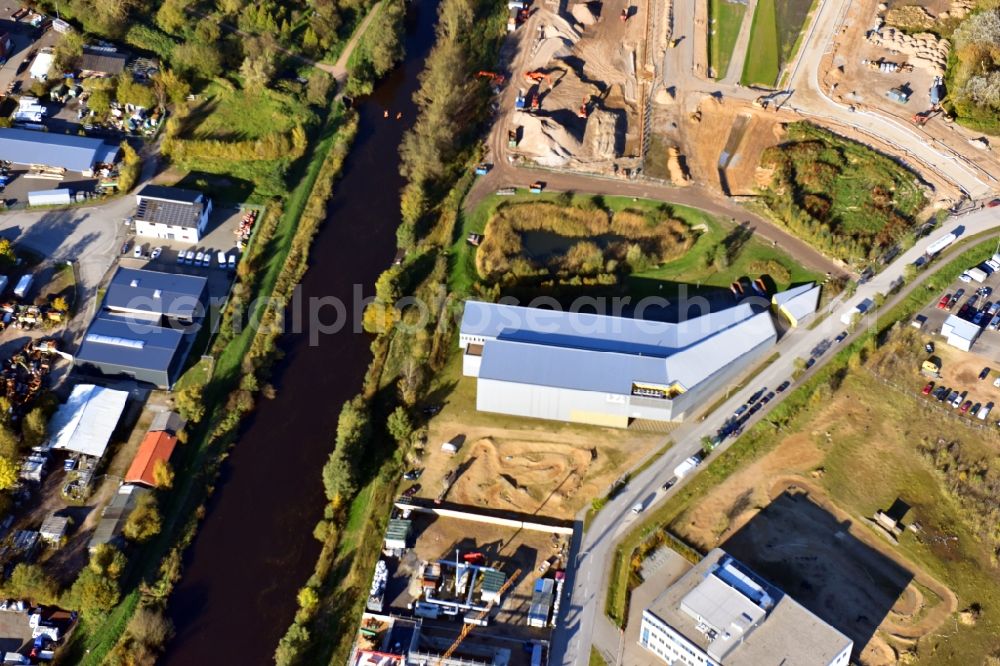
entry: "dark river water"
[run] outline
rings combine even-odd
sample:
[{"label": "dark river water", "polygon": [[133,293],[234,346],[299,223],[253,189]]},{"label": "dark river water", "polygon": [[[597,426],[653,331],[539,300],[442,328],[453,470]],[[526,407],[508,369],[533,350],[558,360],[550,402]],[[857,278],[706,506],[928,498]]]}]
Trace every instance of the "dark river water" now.
[{"label": "dark river water", "polygon": [[[197,537],[186,558],[184,575],[170,602],[170,613],[178,631],[161,663],[182,666],[197,664],[266,664],[295,614],[296,592],[311,573],[320,548],[311,533],[324,508],[321,468],[331,448],[337,416],[343,402],[359,392],[370,358],[369,337],[354,332],[353,321],[339,333],[320,335],[317,344],[310,344],[309,332],[285,335],[281,347],[287,353],[273,375],[277,398],[263,401],[244,425],[241,438],[224,465]],[[302,298],[335,297],[347,305],[347,316],[353,319],[352,297],[357,284],[370,296],[377,276],[390,265],[395,252],[395,230],[400,221],[398,193],[404,183],[398,173],[398,146],[416,111],[411,100],[423,62],[432,45],[438,0],[418,0],[411,8],[407,23],[406,60],[359,108],[360,122],[358,134],[330,203],[328,217],[315,240],[310,267],[302,284]],[[324,309],[326,323],[336,318],[333,307]]]}]

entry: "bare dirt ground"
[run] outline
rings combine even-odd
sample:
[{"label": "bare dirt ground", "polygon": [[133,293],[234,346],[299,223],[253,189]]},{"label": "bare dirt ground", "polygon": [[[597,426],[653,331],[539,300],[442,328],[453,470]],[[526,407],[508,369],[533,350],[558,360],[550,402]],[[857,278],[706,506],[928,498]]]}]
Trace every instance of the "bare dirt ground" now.
[{"label": "bare dirt ground", "polygon": [[[903,556],[873,530],[835,504],[812,478],[820,475],[826,451],[817,443],[818,435],[843,422],[826,412],[812,422],[810,432],[791,435],[770,453],[734,474],[674,523],[674,529],[695,545],[706,550],[720,545],[768,577],[819,616],[825,617],[854,639],[862,664],[896,664],[895,652],[886,639],[908,643],[937,629],[958,608],[954,593]],[[857,584],[863,579],[871,584]]]},{"label": "bare dirt ground", "polygon": [[[963,352],[943,344],[937,346],[934,355],[942,360],[941,377],[938,383],[953,387],[957,390],[969,392],[967,399],[976,402],[993,402],[1000,405],[1000,390],[993,385],[993,380],[1000,375],[1000,367],[997,360],[971,352]],[[991,367],[991,375],[985,380],[979,380],[978,376],[984,367]],[[925,378],[918,378],[917,383],[925,380]],[[999,409],[995,415],[1000,416]]]},{"label": "bare dirt ground", "polygon": [[[445,408],[429,424],[427,450],[419,465],[425,469],[420,479],[419,497],[436,498],[443,488],[442,479],[449,470],[459,468],[460,473],[447,496],[447,500],[477,507],[486,507],[568,519],[597,497],[603,496],[618,477],[645,456],[665,445],[668,438],[663,434],[564,424],[475,411],[475,379],[462,377],[449,396]],[[441,451],[441,444],[448,441],[460,444],[458,454],[450,455]]]}]

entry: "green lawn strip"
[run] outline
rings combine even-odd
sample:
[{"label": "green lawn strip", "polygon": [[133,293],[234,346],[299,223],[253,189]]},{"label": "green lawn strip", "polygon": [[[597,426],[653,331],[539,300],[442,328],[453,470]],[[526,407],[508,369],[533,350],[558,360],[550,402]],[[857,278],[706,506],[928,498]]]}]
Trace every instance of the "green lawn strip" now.
[{"label": "green lawn strip", "polygon": [[[809,5],[800,21],[797,15],[788,18],[794,23],[795,33],[783,35],[782,40],[782,55],[781,66],[784,70],[777,87],[782,89],[787,83],[786,77],[788,73],[787,66],[797,55],[806,36],[806,28],[819,0],[809,0]],[[785,7],[793,2],[802,4],[803,0],[786,0]],[[779,22],[783,18],[780,4],[778,10]],[[794,35],[794,39],[790,38]]]},{"label": "green lawn strip", "polygon": [[[134,587],[140,580],[156,579],[158,566],[167,552],[187,530],[194,527],[191,522],[194,510],[203,502],[208,492],[222,453],[232,442],[234,437],[212,438],[212,425],[220,421],[227,410],[225,398],[239,379],[242,360],[246,355],[256,332],[255,327],[245,327],[223,350],[216,363],[216,369],[205,389],[205,404],[211,405],[202,421],[191,434],[190,440],[175,454],[174,460],[177,470],[175,488],[162,500],[163,528],[160,534],[136,553],[129,564],[125,600],[111,612],[106,621],[93,627],[84,623],[74,631],[65,652],[79,663],[86,655],[86,664],[100,664],[119,638],[138,601],[138,594]],[[277,229],[263,255],[268,259],[261,271],[256,293],[262,297],[271,294],[290,247],[298,221],[324,161],[337,138],[337,130],[341,127],[343,114],[337,111],[332,113],[314,146],[311,157],[298,184],[288,198]],[[266,298],[258,298],[257,312],[266,305]]]},{"label": "green lawn strip", "polygon": [[780,49],[775,0],[758,0],[752,23],[747,55],[741,80],[743,85],[755,85],[774,86],[779,73]]},{"label": "green lawn strip", "polygon": [[632,574],[631,559],[633,553],[642,541],[656,530],[670,524],[690,506],[735,471],[758,459],[773,448],[780,440],[775,431],[792,431],[808,416],[806,409],[808,399],[819,386],[827,382],[832,375],[846,367],[848,358],[863,347],[869,339],[888,329],[894,322],[907,320],[927,303],[930,294],[942,290],[969,266],[990,256],[995,247],[995,240],[986,240],[964,250],[927,278],[908,295],[878,319],[879,327],[869,329],[840,351],[805,382],[796,388],[763,419],[756,424],[662,505],[653,511],[623,539],[616,549],[611,563],[606,609],[607,615],[620,626],[624,624]]},{"label": "green lawn strip", "polygon": [[589,661],[589,666],[607,666],[607,662],[601,655],[593,645],[591,645]]},{"label": "green lawn strip", "polygon": [[709,7],[711,27],[708,38],[709,44],[709,67],[714,71],[716,79],[721,79],[725,77],[733,54],[733,50],[746,12],[746,5],[742,3],[728,0],[709,0]]}]

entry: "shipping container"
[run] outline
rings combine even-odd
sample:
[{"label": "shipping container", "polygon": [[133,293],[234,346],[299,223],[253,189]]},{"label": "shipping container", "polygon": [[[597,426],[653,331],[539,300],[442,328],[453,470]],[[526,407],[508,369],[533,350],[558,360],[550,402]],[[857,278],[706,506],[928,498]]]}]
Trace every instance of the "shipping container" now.
[{"label": "shipping container", "polygon": [[42,190],[27,193],[29,206],[67,205],[71,203],[71,193],[69,189],[65,188],[60,189]]},{"label": "shipping container", "polygon": [[20,278],[14,289],[14,294],[19,298],[23,299],[29,290],[33,282],[33,274],[26,274]]}]

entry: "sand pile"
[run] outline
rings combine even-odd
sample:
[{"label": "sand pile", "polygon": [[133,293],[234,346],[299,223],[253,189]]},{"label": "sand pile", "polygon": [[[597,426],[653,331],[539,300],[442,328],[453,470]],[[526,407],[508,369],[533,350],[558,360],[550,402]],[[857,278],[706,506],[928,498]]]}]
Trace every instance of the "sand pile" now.
[{"label": "sand pile", "polygon": [[950,49],[949,40],[939,39],[934,35],[929,33],[920,33],[912,36],[892,27],[884,27],[880,32],[872,32],[869,38],[872,43],[890,50],[895,50],[910,56],[912,64],[924,68],[937,77],[944,75]]},{"label": "sand pile", "polygon": [[587,151],[587,157],[597,160],[610,160],[620,157],[624,141],[624,130],[625,120],[623,112],[614,110],[596,109],[588,117],[585,131],[583,145]]},{"label": "sand pile", "polygon": [[549,22],[540,26],[538,37],[529,52],[528,67],[534,69],[546,66],[553,58],[571,56],[573,46],[580,38],[579,32],[564,19],[558,16],[553,16]]},{"label": "sand pile", "polygon": [[962,19],[972,10],[975,5],[974,0],[954,0],[950,6],[949,11],[941,12],[938,19],[945,20],[949,18]]},{"label": "sand pile", "polygon": [[522,138],[518,146],[519,151],[531,157],[534,161],[543,166],[556,167],[562,166],[580,152],[581,144],[563,125],[549,118],[523,113],[519,113],[516,122],[522,125]]},{"label": "sand pile", "polygon": [[580,3],[574,4],[571,10],[571,14],[577,22],[584,26],[590,26],[595,24],[597,19],[590,7],[589,3],[582,2]]}]

